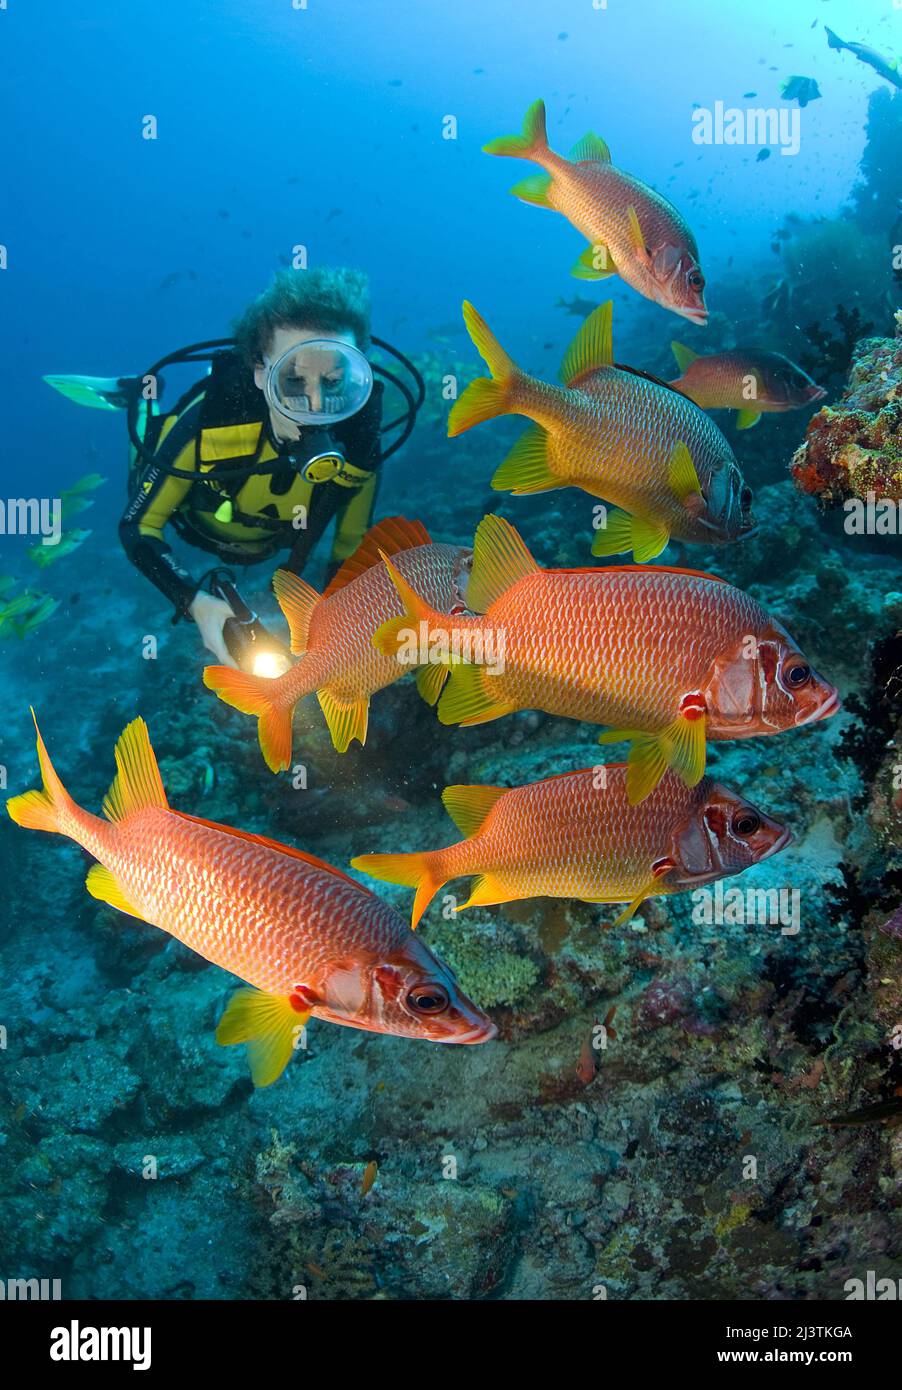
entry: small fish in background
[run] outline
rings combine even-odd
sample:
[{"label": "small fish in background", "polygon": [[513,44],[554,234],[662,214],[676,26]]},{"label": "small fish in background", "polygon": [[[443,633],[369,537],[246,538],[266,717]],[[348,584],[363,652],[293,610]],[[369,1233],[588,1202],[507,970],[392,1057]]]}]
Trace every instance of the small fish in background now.
[{"label": "small fish in background", "polygon": [[756,157],[756,162],[762,162],[770,158],[771,154],[771,150],[768,147],[760,150]]},{"label": "small fish in background", "polygon": [[[645,800],[670,766],[689,787],[700,782],[706,764],[706,740],[771,735],[830,717],[840,709],[839,691],[815,672],[789,634],[754,598],[713,575],[670,567],[612,566],[596,569],[544,569],[537,565],[516,529],[501,517],[489,515],[477,527],[472,570],[467,588],[467,613],[442,615],[424,601],[387,557],[384,561],[402,601],[403,616],[387,621],[372,642],[402,669],[439,660],[449,664],[450,675],[437,707],[441,724],[482,724],[518,710],[535,710],[613,727],[599,737],[600,743],[630,742],[627,790],[630,805]],[[411,633],[428,632],[429,644],[411,644]]]},{"label": "small fish in background", "polygon": [[41,568],[45,568],[51,564],[71,554],[81,546],[93,533],[89,530],[75,529],[64,534],[57,545],[44,545],[39,543],[28,549],[27,553],[30,559]]},{"label": "small fish in background", "polygon": [[894,86],[902,90],[902,69],[898,60],[889,59],[870,46],[855,42],[846,42],[825,25],[829,48],[839,50],[848,50],[863,63],[871,67],[882,77]]},{"label": "small fish in background", "polygon": [[892,1124],[902,1121],[902,1095],[897,1094],[891,1098],[847,1112],[816,1121],[815,1125],[841,1127],[874,1124]]},{"label": "small fish in background", "polygon": [[60,601],[55,599],[50,595],[27,590],[0,607],[0,639],[15,636],[21,640],[25,638],[28,633],[47,621],[60,606]]},{"label": "small fish in background", "polygon": [[[467,548],[432,543],[423,524],[398,517],[383,520],[370,529],[353,555],[341,567],[322,595],[293,573],[279,569],[272,584],[290,630],[292,653],[303,657],[283,675],[273,679],[215,665],[204,670],[204,683],[226,703],[244,713],[257,716],[260,747],[268,766],[274,773],[291,767],[293,709],[302,697],[316,692],[337,752],[345,752],[353,740],[366,743],[370,697],[405,674],[396,661],[377,652],[371,640],[378,627],[401,611],[397,593],[382,563],[382,555],[391,554],[406,577],[431,595],[431,601],[446,611],[463,608],[471,555]],[[447,674],[442,666],[431,666],[418,675],[417,688],[429,704],[436,702]]]},{"label": "small fish in background", "polygon": [[554,307],[563,311],[570,316],[574,316],[584,319],[598,307],[595,302],[574,295],[569,301],[559,297]]},{"label": "small fish in background", "polygon": [[464,317],[472,340],[492,373],[469,384],[449,413],[448,434],[453,437],[486,420],[505,414],[520,414],[534,422],[492,476],[491,488],[520,495],[574,486],[613,505],[593,540],[594,556],[631,552],[639,564],[659,555],[671,538],[705,544],[727,544],[754,531],[750,493],[729,443],[711,419],[683,394],[649,375],[614,363],[611,301],[606,302],[586,320],[566,352],[560,371],[562,387],[541,381],[520,370],[470,303],[464,303]]},{"label": "small fish in background", "polygon": [[782,98],[787,101],[796,100],[799,106],[804,108],[812,101],[822,98],[818,84],[813,78],[797,75],[793,75],[784,80],[781,84],[780,90]]},{"label": "small fish in background", "polygon": [[743,99],[752,99],[758,96],[756,91],[748,91],[743,94]]},{"label": "small fish in background", "polygon": [[447,1043],[483,1043],[495,1035],[495,1025],[460,992],[453,977],[387,904],[326,862],[267,838],[170,809],[144,720],[135,719],[116,744],[117,775],[103,805],[105,820],[80,808],[62,786],[38,730],[36,742],[44,787],[9,799],[6,810],[17,825],[64,835],[97,859],[85,880],[89,894],[119,911],[161,928],[204,958],[253,985],[233,994],[215,1034],[223,1045],[246,1043],[255,1085],[268,1086],[281,1074],[294,1052],[299,1031],[312,1016],[362,1030]]},{"label": "small fish in background", "polygon": [[702,356],[675,340],[671,346],[682,375],[668,384],[686,395],[704,410],[723,409],[737,410],[737,429],[749,429],[759,422],[762,413],[781,413],[810,406],[824,399],[828,392],[813,381],[803,369],[781,354],[767,350],[738,348],[711,355]]},{"label": "small fish in background", "polygon": [[72,517],[86,510],[94,505],[94,499],[90,495],[106,482],[106,478],[98,473],[93,473],[84,476],[69,488],[62,491],[60,495],[63,522],[67,523]]},{"label": "small fish in background", "polygon": [[432,898],[449,880],[473,877],[470,896],[456,911],[537,897],[570,898],[587,902],[628,904],[612,923],[619,927],[631,920],[647,897],[683,892],[739,872],[776,854],[792,840],[789,829],[762,813],[739,794],[705,777],[692,789],[669,770],[640,806],[629,801],[626,764],[609,764],[601,770],[591,767],[511,789],[489,786],[451,786],[441,796],[448,813],[465,838],[443,849],[412,853],[364,855],[351,860],[352,867],[381,880],[417,888],[410,925],[415,929]]},{"label": "small fish in background", "polygon": [[373,1187],[378,1173],[378,1163],[374,1160],[370,1160],[367,1164],[363,1174],[361,1185],[361,1197],[366,1197]]},{"label": "small fish in background", "polygon": [[172,271],[162,278],[158,285],[158,290],[163,291],[170,289],[182,278],[182,271]]},{"label": "small fish in background", "polygon": [[544,103],[539,99],[526,112],[522,134],[496,138],[483,148],[489,154],[531,160],[546,172],[522,181],[511,190],[521,201],[560,212],[590,241],[571,273],[583,280],[598,280],[617,274],[641,295],[701,325],[708,320],[696,238],[673,204],[639,179],[614,167],[607,144],[591,131],[576,144],[568,160],[552,151],[548,144]]},{"label": "small fish in background", "polygon": [[596,1021],[582,1045],[575,1069],[575,1075],[583,1086],[588,1086],[595,1079],[598,1070],[597,1051],[595,1044],[596,1029],[602,1026]]}]

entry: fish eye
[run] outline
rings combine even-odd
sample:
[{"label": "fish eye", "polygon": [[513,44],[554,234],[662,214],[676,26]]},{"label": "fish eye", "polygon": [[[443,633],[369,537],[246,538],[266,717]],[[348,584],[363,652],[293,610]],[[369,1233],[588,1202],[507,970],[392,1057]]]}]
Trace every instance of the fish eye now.
[{"label": "fish eye", "polygon": [[733,820],[732,827],[735,834],[744,838],[749,837],[756,833],[761,827],[761,816],[753,810],[747,810],[739,813]]},{"label": "fish eye", "polygon": [[691,287],[698,289],[704,285],[704,278],[700,271],[694,270],[688,275],[688,282]]},{"label": "fish eye", "polygon": [[432,1015],[443,1012],[448,1008],[450,1000],[447,992],[441,985],[432,983],[414,986],[407,995],[407,1003],[413,1012]]},{"label": "fish eye", "polygon": [[810,667],[807,663],[796,661],[788,668],[784,674],[784,678],[789,686],[794,689],[799,689],[810,681],[812,673]]}]

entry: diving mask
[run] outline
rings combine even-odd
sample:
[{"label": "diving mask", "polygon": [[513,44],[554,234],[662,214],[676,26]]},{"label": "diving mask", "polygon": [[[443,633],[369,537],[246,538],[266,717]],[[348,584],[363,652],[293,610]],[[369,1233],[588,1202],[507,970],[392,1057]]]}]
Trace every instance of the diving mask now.
[{"label": "diving mask", "polygon": [[293,345],[273,361],[264,356],[265,375],[263,389],[269,406],[280,415],[299,424],[311,426],[327,426],[355,415],[366,403],[373,389],[373,372],[365,355],[352,345],[331,339],[312,339]]}]

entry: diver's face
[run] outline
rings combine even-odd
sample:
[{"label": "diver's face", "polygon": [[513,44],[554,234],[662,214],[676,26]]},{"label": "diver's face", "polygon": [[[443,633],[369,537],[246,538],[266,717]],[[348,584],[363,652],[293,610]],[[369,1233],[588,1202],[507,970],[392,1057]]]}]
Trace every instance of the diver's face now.
[{"label": "diver's face", "polygon": [[[329,396],[342,388],[344,367],[341,356],[324,348],[303,354],[303,375],[298,377],[294,394],[308,398],[311,413],[326,413]],[[312,327],[280,327],[274,331],[265,355],[269,363],[276,362],[292,347],[325,338],[354,347],[358,346],[355,335],[351,333],[328,332]],[[299,439],[302,427],[273,407],[268,405],[270,423],[276,436],[283,439]],[[255,364],[254,375],[255,386],[263,392],[267,368],[263,361]]]}]

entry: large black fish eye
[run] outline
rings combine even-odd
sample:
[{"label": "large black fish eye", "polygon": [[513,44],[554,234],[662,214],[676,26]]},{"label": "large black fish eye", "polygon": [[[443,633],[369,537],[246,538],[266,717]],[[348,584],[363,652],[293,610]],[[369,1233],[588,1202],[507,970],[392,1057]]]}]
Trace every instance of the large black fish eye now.
[{"label": "large black fish eye", "polygon": [[738,813],[733,822],[733,831],[742,838],[753,836],[761,827],[761,817],[757,812],[749,810]]},{"label": "large black fish eye", "polygon": [[407,995],[407,1002],[410,1008],[415,1012],[423,1014],[437,1014],[447,1009],[450,1001],[447,992],[442,985],[430,983],[414,986]]},{"label": "large black fish eye", "polygon": [[812,673],[809,664],[800,661],[796,661],[785,671],[785,679],[788,685],[794,689],[799,689],[810,681]]},{"label": "large black fish eye", "polygon": [[701,288],[704,283],[704,278],[698,270],[693,270],[688,277],[688,283],[694,288]]}]

